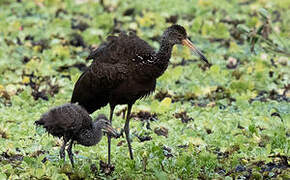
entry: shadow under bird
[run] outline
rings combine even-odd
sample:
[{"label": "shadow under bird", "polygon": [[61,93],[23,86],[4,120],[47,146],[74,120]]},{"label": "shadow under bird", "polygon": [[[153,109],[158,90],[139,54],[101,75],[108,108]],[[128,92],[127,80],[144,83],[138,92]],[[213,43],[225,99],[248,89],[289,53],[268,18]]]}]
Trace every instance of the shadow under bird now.
[{"label": "shadow under bird", "polygon": [[[131,145],[129,134],[129,122],[132,105],[134,104],[136,100],[149,95],[155,90],[156,83],[156,79],[164,73],[168,66],[174,44],[180,44],[188,47],[192,50],[205,62],[210,65],[206,57],[193,44],[187,37],[186,29],[179,25],[173,25],[166,29],[162,36],[161,41],[160,48],[157,52],[147,43],[138,37],[133,33],[122,33],[118,36],[110,36],[107,38],[107,42],[103,43],[99,48],[91,52],[87,59],[93,59],[92,63],[89,67],[79,78],[75,85],[71,101],[73,103],[77,102],[90,113],[92,113],[98,109],[110,103],[110,122],[112,122],[113,114],[116,105],[127,104],[128,106],[127,114],[124,129],[131,159],[133,159],[133,155]],[[108,138],[108,165],[110,163],[111,140],[109,135]]]},{"label": "shadow under bird", "polygon": [[65,159],[65,148],[67,143],[69,143],[67,150],[68,155],[71,162],[72,166],[74,166],[74,162],[73,158],[72,147],[74,142],[86,146],[92,146],[97,144],[102,138],[103,132],[107,133],[114,137],[118,136],[117,130],[113,129],[108,119],[104,115],[100,115],[93,121],[87,111],[80,106],[75,104],[68,104],[70,103],[50,109],[51,110],[41,116],[39,120],[34,122],[36,125],[40,125],[44,127],[49,134],[53,135],[63,139],[63,144],[60,150],[60,157]]}]

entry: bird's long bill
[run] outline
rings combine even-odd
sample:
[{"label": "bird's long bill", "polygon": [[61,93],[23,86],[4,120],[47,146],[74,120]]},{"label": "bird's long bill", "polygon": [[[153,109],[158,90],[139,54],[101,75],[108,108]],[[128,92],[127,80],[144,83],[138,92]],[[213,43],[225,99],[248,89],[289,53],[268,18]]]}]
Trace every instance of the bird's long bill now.
[{"label": "bird's long bill", "polygon": [[182,42],[182,44],[188,47],[194,52],[198,55],[199,55],[202,60],[208,64],[209,64],[208,60],[207,59],[203,54],[201,51],[199,51],[189,39],[183,39]]},{"label": "bird's long bill", "polygon": [[118,137],[118,135],[119,135],[117,131],[109,125],[108,125],[104,128],[104,132],[105,132],[114,137]]}]

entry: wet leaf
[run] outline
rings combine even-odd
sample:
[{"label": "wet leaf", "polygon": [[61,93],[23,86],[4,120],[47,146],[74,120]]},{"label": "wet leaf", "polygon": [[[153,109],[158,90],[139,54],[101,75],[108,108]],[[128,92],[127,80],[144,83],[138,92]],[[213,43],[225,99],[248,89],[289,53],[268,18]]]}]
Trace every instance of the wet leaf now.
[{"label": "wet leaf", "polygon": [[171,106],[172,99],[168,97],[167,97],[163,99],[160,103],[157,110],[159,113],[163,113],[169,110],[170,108],[170,104]]},{"label": "wet leaf", "polygon": [[0,180],[6,180],[7,178],[6,174],[4,173],[0,173]]},{"label": "wet leaf", "polygon": [[259,9],[259,11],[260,15],[266,19],[270,18],[269,17],[269,13],[266,9],[263,8]]}]

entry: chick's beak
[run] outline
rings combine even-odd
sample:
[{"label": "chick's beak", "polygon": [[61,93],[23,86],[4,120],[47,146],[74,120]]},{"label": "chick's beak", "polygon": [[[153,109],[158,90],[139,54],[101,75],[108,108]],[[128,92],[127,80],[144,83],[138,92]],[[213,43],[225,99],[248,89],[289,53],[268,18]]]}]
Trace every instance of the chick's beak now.
[{"label": "chick's beak", "polygon": [[187,39],[183,39],[182,42],[182,44],[188,47],[195,53],[200,56],[201,59],[209,65],[210,65],[210,64],[207,59],[203,54],[202,52],[198,50],[190,40],[186,38]]},{"label": "chick's beak", "polygon": [[119,135],[117,131],[109,125],[108,125],[104,128],[104,132],[114,137],[118,137],[118,135]]}]

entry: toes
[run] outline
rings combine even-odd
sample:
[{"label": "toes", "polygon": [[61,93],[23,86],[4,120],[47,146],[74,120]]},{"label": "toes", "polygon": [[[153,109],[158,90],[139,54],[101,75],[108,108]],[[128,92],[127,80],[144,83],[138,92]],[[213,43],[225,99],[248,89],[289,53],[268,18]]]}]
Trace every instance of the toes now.
[{"label": "toes", "polygon": [[122,136],[124,138],[123,132],[124,134],[124,129],[122,128],[118,136],[116,137],[119,138]]}]

